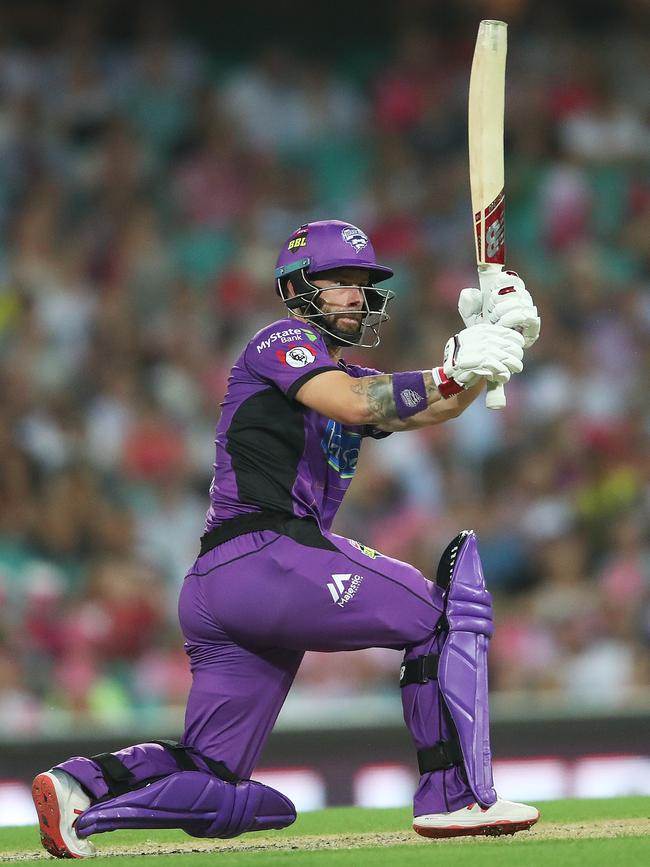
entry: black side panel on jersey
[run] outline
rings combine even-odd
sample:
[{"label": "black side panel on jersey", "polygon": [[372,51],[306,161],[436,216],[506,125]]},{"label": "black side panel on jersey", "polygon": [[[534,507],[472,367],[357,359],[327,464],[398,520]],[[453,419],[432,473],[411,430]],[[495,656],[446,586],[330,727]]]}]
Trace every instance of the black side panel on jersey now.
[{"label": "black side panel on jersey", "polygon": [[293,514],[292,489],[296,479],[298,465],[303,453],[305,442],[303,414],[306,408],[299,403],[288,399],[276,388],[270,387],[253,395],[243,402],[235,412],[227,433],[227,451],[230,455],[241,502],[267,509]]}]

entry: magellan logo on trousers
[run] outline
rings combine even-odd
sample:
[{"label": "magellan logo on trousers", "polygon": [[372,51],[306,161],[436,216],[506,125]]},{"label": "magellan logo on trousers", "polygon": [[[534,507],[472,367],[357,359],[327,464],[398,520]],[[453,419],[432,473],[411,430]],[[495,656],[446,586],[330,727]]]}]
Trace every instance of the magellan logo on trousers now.
[{"label": "magellan logo on trousers", "polygon": [[334,602],[340,607],[344,607],[355,595],[360,585],[363,580],[363,576],[349,573],[343,574],[332,574],[333,583],[328,583],[327,586],[332,596]]}]

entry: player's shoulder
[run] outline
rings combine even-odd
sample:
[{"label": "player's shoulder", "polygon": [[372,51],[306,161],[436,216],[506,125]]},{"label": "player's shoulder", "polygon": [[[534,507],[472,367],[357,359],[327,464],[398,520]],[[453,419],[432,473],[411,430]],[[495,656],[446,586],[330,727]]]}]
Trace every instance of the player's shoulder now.
[{"label": "player's shoulder", "polygon": [[299,344],[321,348],[322,338],[318,332],[296,318],[284,318],[269,324],[258,331],[249,341],[246,348],[247,354],[258,355],[269,350],[276,350],[284,347],[288,348]]},{"label": "player's shoulder", "polygon": [[318,333],[299,320],[288,317],[273,322],[265,326],[253,335],[249,341],[249,345],[263,344],[264,348],[276,343],[288,343],[303,340],[315,342],[318,340]]}]

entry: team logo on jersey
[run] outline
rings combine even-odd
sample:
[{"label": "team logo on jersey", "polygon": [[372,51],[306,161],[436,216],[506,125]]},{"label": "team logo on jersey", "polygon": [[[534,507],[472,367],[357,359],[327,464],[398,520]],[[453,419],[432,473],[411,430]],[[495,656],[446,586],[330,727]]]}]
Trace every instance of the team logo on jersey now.
[{"label": "team logo on jersey", "polygon": [[332,582],[328,582],[327,586],[333,600],[338,606],[343,608],[356,594],[364,578],[360,575],[348,573],[342,574],[331,574]]},{"label": "team logo on jersey", "polygon": [[341,234],[344,241],[352,246],[355,250],[358,253],[368,245],[369,240],[366,234],[358,228],[354,226],[349,226],[342,229]]},{"label": "team logo on jersey", "polygon": [[353,477],[357,466],[361,442],[361,434],[345,430],[341,424],[330,419],[321,442],[321,446],[327,458],[328,463],[338,474],[343,479],[349,479]]},{"label": "team logo on jersey", "polygon": [[282,362],[287,365],[294,368],[299,368],[304,367],[314,362],[316,358],[314,351],[309,346],[295,346],[282,353],[278,353]]},{"label": "team logo on jersey", "polygon": [[382,556],[381,553],[352,539],[347,539],[351,546],[358,550],[363,554],[373,559],[377,558]]}]

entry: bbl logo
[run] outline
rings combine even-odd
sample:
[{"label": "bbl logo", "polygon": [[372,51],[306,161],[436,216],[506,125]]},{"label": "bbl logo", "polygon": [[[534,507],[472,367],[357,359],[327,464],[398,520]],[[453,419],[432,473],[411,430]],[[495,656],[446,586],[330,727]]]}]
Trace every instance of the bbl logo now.
[{"label": "bbl logo", "polygon": [[295,252],[302,248],[306,246],[307,238],[306,234],[301,236],[294,238],[289,242],[288,247],[288,251]]},{"label": "bbl logo", "polygon": [[307,242],[308,228],[304,226],[298,229],[294,235],[289,241],[287,247],[288,251],[293,252],[297,252],[306,246]]}]

